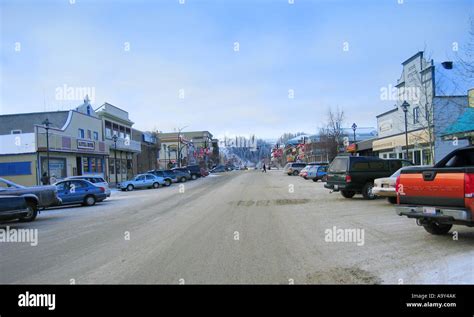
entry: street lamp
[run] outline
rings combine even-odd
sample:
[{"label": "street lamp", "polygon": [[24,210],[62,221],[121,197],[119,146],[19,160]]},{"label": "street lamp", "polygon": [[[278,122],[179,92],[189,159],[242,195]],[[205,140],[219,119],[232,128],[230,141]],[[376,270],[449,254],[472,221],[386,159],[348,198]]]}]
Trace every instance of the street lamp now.
[{"label": "street lamp", "polygon": [[118,181],[117,166],[117,142],[118,138],[117,134],[114,134],[112,137],[114,144],[114,158],[115,176],[115,180],[116,186],[118,185]]},{"label": "street lamp", "polygon": [[163,144],[164,152],[165,160],[164,164],[165,162],[165,169],[167,168],[167,164],[166,162],[167,158],[166,155],[167,149],[167,145],[165,144]]},{"label": "street lamp", "polygon": [[48,185],[50,182],[50,166],[49,145],[49,131],[51,123],[49,121],[47,117],[42,123],[43,124],[46,131],[46,135],[47,157],[47,173]]},{"label": "street lamp", "polygon": [[408,140],[407,123],[407,117],[408,107],[411,105],[406,101],[405,100],[401,106],[403,111],[404,111],[405,129],[406,148],[406,158],[408,161],[408,153],[409,155],[408,146]]},{"label": "street lamp", "polygon": [[357,127],[356,123],[353,123],[351,127],[352,127],[353,133],[353,140],[355,144],[356,141],[356,131]]},{"label": "street lamp", "polygon": [[179,129],[178,130],[178,145],[177,152],[179,156],[177,159],[178,161],[178,167],[181,167],[181,162],[180,141],[180,137],[181,131],[187,127],[189,126],[185,126]]}]

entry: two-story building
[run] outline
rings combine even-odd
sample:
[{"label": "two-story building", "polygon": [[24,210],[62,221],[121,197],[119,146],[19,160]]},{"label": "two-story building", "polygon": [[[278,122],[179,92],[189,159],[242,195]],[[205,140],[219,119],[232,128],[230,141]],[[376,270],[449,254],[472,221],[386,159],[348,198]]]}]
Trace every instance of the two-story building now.
[{"label": "two-story building", "polygon": [[133,139],[132,130],[133,123],[129,118],[128,112],[108,103],[104,103],[103,105],[96,109],[95,113],[102,123],[102,130],[105,142],[110,151],[107,166],[107,171],[106,176],[108,181],[112,183],[124,181],[132,177],[135,173],[133,166],[134,156],[141,152],[141,143]]},{"label": "two-story building", "polygon": [[[406,158],[416,164],[428,165],[433,164],[456,147],[461,147],[467,144],[465,140],[455,143],[447,141],[442,138],[442,132],[467,108],[467,90],[464,86],[463,81],[455,76],[456,72],[452,62],[446,62],[435,65],[434,60],[428,61],[423,57],[424,52],[419,52],[402,63],[402,74],[396,85],[397,90],[396,103],[393,108],[377,116],[378,138],[373,141],[373,151],[378,153],[380,158]],[[406,108],[407,132],[405,136],[405,119],[404,102],[409,103]],[[406,136],[408,140],[408,158],[406,156],[407,145]]]},{"label": "two-story building", "polygon": [[[109,153],[103,137],[102,128],[102,122],[95,114],[87,99],[84,104],[74,110],[49,112],[0,115],[0,176],[23,185],[35,185],[40,184],[41,176],[48,172],[47,143],[49,143],[49,170],[51,181],[62,179],[69,176],[82,175],[106,175],[106,159]],[[45,122],[46,118],[50,123],[47,136]]]}]

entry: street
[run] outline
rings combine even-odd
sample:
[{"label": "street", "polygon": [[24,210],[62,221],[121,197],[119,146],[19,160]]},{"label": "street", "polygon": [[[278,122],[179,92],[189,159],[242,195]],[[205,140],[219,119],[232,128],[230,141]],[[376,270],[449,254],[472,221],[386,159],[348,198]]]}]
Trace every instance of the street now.
[{"label": "street", "polygon": [[[112,197],[92,207],[69,207],[43,211],[34,223],[5,222],[1,227],[38,229],[38,246],[32,246],[27,243],[1,243],[0,283],[106,284],[232,284],[236,283],[281,284],[307,284],[350,283],[363,284],[474,283],[474,230],[463,226],[454,226],[450,234],[443,236],[430,235],[413,220],[397,216],[392,205],[382,199],[367,201],[357,195],[352,199],[345,199],[338,193],[330,193],[321,183],[285,175],[281,170],[271,170],[266,173],[254,170],[216,174],[196,180],[163,188],[128,192],[113,192]],[[361,229],[363,233],[361,241],[327,241],[325,231],[336,229]],[[453,238],[453,231],[457,232],[457,240]]]}]

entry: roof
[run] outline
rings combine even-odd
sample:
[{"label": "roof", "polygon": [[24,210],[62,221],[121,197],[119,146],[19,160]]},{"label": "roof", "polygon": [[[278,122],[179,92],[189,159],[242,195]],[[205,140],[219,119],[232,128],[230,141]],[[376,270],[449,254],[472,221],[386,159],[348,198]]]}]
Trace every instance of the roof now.
[{"label": "roof", "polygon": [[473,132],[474,130],[474,108],[470,107],[468,107],[464,112],[464,113],[460,115],[456,121],[443,132],[443,135],[447,135],[462,134],[468,132]]},{"label": "roof", "polygon": [[51,128],[55,128],[60,129],[64,126],[67,121],[69,115],[69,111],[55,111],[53,112],[46,112],[26,113],[14,114],[0,115],[0,135],[11,134],[11,130],[20,130],[24,133],[35,133],[34,125],[41,125],[43,121],[47,118],[51,123]]}]

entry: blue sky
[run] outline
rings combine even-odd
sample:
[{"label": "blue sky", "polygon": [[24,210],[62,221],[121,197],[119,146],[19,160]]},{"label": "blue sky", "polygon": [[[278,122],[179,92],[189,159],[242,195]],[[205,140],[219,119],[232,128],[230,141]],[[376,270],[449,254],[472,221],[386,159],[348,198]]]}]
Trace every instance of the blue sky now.
[{"label": "blue sky", "polygon": [[[469,18],[474,15],[474,1],[405,0],[399,5],[398,0],[342,1],[294,0],[294,5],[285,0],[186,0],[184,5],[177,0],[149,1],[87,1],[83,0],[35,1],[3,1],[1,5],[1,84],[0,113],[32,112],[74,108],[82,100],[61,100],[56,97],[57,87],[89,87],[94,89],[93,106],[108,102],[129,111],[136,128],[168,131],[187,125],[187,130],[208,130],[218,136],[255,134],[264,138],[276,138],[285,132],[304,131],[311,134],[324,124],[328,108],[338,106],[346,112],[346,125],[376,126],[375,116],[389,109],[394,102],[380,100],[380,88],[395,84],[401,73],[401,62],[424,48],[437,62],[453,59],[452,42],[458,42],[461,50],[468,39]],[[287,98],[289,89],[294,90],[294,99]],[[234,51],[234,42],[239,42],[239,52]],[[349,50],[343,51],[344,42],[348,42]]]}]

